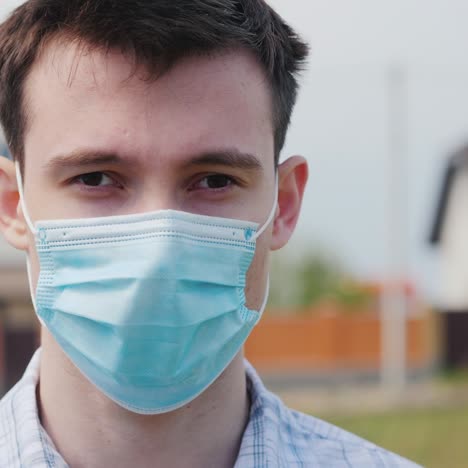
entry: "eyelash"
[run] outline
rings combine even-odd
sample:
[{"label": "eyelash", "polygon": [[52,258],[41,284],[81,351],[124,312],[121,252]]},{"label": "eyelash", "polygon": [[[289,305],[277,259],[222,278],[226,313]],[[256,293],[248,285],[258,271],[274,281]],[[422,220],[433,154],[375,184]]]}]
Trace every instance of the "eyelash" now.
[{"label": "eyelash", "polygon": [[[92,172],[80,174],[69,180],[70,185],[79,185],[81,189],[90,192],[96,192],[115,188],[122,189],[124,185],[116,180],[116,177],[109,173],[104,171],[96,171]],[[241,182],[234,177],[223,173],[209,173],[202,176],[198,176],[195,180],[190,182],[188,191],[191,192],[199,190],[203,190],[216,193],[225,191],[233,186],[242,186]],[[206,188],[200,189],[196,188],[192,188],[192,186],[200,183],[204,180],[210,177],[223,177],[227,179],[228,183],[226,186],[218,188]],[[102,186],[97,185],[97,186],[88,185],[80,181],[83,177],[95,174],[99,174],[112,180],[115,184],[111,184]]]},{"label": "eyelash", "polygon": [[[109,190],[109,188],[115,188],[122,189],[124,185],[120,183],[115,176],[107,172],[101,171],[96,171],[80,174],[70,179],[69,184],[72,185],[78,185],[83,190],[94,192],[106,190]],[[79,180],[87,176],[95,174],[99,174],[112,180],[113,184],[106,185],[102,186],[96,186],[88,185]]]},{"label": "eyelash", "polygon": [[[189,188],[189,192],[198,191],[196,190],[208,191],[212,193],[217,193],[225,191],[234,186],[241,186],[240,182],[235,178],[229,175],[221,173],[212,173],[208,174],[204,174],[202,177],[198,176],[193,183],[190,184]],[[227,179],[227,183],[224,187],[214,188],[190,188],[194,185],[198,184],[211,177],[219,177]]]}]

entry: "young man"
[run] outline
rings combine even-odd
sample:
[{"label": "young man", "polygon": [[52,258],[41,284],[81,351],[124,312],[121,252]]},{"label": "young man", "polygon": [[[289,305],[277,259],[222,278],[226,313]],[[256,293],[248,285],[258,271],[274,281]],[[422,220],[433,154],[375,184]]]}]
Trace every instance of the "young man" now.
[{"label": "young man", "polygon": [[307,45],[261,0],[30,0],[15,11],[0,28],[0,117],[15,163],[0,157],[0,230],[11,245],[27,253],[33,302],[42,326],[41,346],[22,379],[0,403],[0,466],[11,467],[175,467],[410,466],[409,462],[318,420],[290,410],[264,388],[254,370],[243,360],[242,346],[262,312],[268,294],[268,253],[286,244],[296,224],[307,178],[307,164],[299,155],[277,164],[297,92],[296,73],[307,56]]}]

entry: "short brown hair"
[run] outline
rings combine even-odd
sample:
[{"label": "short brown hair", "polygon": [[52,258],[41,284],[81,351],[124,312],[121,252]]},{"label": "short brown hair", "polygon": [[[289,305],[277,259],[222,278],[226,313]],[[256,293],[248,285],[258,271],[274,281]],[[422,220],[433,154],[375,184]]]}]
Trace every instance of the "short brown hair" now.
[{"label": "short brown hair", "polygon": [[230,48],[241,47],[251,50],[261,63],[270,83],[273,100],[275,157],[276,164],[284,143],[298,89],[297,74],[307,57],[308,47],[277,13],[262,0],[29,0],[14,11],[5,22],[0,25],[0,121],[13,157],[23,163],[24,155],[24,134],[27,127],[27,113],[25,107],[23,92],[25,81],[40,52],[51,39],[58,37],[106,50],[117,49],[134,56],[137,64],[144,64],[155,77],[181,58],[188,55],[208,53]]}]

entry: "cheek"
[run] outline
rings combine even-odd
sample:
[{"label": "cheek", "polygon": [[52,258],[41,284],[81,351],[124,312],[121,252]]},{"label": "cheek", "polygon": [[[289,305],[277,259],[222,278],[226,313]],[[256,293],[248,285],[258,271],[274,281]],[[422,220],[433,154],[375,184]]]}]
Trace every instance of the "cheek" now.
[{"label": "cheek", "polygon": [[268,275],[269,263],[269,251],[267,242],[261,242],[260,239],[257,245],[256,252],[251,265],[247,273],[246,280],[246,287],[245,291],[246,299],[246,304],[249,309],[255,310],[259,310],[263,303],[265,292],[266,294],[266,283]]}]

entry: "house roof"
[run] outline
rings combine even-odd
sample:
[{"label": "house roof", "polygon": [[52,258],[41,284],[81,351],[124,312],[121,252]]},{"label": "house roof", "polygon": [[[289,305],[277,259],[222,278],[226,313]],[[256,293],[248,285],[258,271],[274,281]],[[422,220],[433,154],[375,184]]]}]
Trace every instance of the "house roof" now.
[{"label": "house roof", "polygon": [[444,175],[433,222],[429,240],[431,244],[436,245],[440,243],[444,224],[453,188],[457,178],[457,175],[462,168],[468,167],[468,144],[467,144],[452,155],[449,160]]}]

